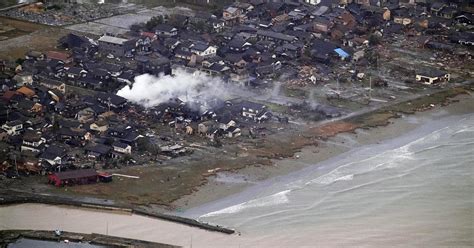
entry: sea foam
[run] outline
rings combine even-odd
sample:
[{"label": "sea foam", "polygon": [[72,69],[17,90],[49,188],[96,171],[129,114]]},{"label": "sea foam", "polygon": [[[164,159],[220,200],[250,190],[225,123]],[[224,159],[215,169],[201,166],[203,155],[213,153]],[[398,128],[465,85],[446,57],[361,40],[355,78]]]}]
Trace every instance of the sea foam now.
[{"label": "sea foam", "polygon": [[289,201],[287,194],[291,192],[290,188],[289,190],[285,190],[271,195],[260,198],[255,199],[239,204],[235,205],[216,211],[205,214],[199,217],[201,218],[210,217],[225,214],[231,214],[243,211],[243,210],[251,208],[264,207],[277,205],[282,204],[290,202]]}]

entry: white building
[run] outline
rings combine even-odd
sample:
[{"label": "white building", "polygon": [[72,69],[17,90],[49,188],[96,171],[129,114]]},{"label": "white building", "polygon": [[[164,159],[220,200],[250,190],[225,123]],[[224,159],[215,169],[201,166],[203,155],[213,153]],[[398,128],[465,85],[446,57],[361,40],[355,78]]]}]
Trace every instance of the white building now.
[{"label": "white building", "polygon": [[10,121],[12,122],[8,122],[3,125],[2,126],[1,128],[6,131],[8,135],[16,135],[20,134],[20,133],[23,129],[23,123],[19,121]]}]

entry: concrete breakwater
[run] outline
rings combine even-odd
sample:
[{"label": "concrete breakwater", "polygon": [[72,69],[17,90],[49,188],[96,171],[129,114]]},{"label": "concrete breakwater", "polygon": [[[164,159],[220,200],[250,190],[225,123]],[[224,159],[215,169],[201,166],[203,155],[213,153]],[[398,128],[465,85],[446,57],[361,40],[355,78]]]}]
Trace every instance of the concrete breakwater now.
[{"label": "concrete breakwater", "polygon": [[2,191],[0,190],[2,197],[0,197],[0,205],[10,205],[30,203],[57,205],[64,205],[83,208],[99,209],[101,210],[125,212],[142,216],[154,218],[195,227],[209,231],[218,232],[226,234],[234,234],[235,230],[216,225],[212,225],[207,223],[203,223],[193,219],[171,215],[161,213],[157,213],[135,207],[126,206],[107,201],[102,202],[96,201],[92,202],[88,201],[84,201],[63,197],[44,195],[38,195],[20,192]]},{"label": "concrete breakwater", "polygon": [[20,239],[28,239],[48,241],[53,241],[57,242],[67,240],[70,242],[85,242],[96,245],[118,247],[146,247],[169,248],[173,248],[180,247],[167,244],[144,241],[124,238],[93,233],[91,234],[87,234],[68,232],[62,232],[59,237],[54,231],[26,230],[2,230],[0,233],[0,247],[8,247],[8,245],[15,242]]}]

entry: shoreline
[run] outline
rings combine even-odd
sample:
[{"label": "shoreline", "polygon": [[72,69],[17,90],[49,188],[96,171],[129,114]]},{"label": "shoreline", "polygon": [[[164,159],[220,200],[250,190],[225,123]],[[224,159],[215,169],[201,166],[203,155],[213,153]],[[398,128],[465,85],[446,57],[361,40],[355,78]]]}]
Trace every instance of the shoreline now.
[{"label": "shoreline", "polygon": [[[5,197],[0,198],[0,205],[10,203],[40,203],[77,206],[83,204],[100,205],[108,207],[126,208],[138,210],[148,214],[163,215],[157,217],[174,221],[174,217],[182,216],[183,211],[215,201],[228,196],[236,194],[259,182],[301,170],[310,165],[324,161],[351,150],[350,140],[354,140],[354,134],[361,144],[375,143],[391,137],[395,137],[401,133],[396,131],[386,131],[394,128],[389,124],[395,122],[404,114],[422,113],[427,110],[426,103],[435,104],[434,110],[450,108],[461,98],[472,99],[472,82],[464,85],[441,90],[435,93],[360,113],[309,127],[305,127],[305,131],[299,131],[297,136],[289,140],[288,148],[282,156],[265,155],[271,165],[247,165],[243,169],[223,170],[209,174],[203,183],[194,189],[191,194],[183,195],[170,204],[171,209],[157,208],[156,206],[138,205],[131,202],[118,202],[76,194],[71,196],[52,194],[42,194],[38,192],[17,191],[3,188],[2,192]],[[365,133],[371,133],[365,136],[366,141],[361,141],[359,136]],[[222,233],[233,233],[234,230],[227,229]],[[408,125],[403,129],[414,128],[414,125]],[[202,224],[197,222],[198,228]],[[192,219],[185,219],[194,222]],[[390,132],[392,136],[386,134]]]},{"label": "shoreline", "polygon": [[385,141],[393,139],[403,134],[414,130],[425,124],[431,118],[438,118],[463,114],[474,112],[474,95],[461,94],[449,99],[449,103],[438,105],[429,109],[412,113],[404,113],[398,116],[387,118],[387,125],[379,125],[372,127],[357,128],[351,132],[342,132],[335,135],[324,140],[319,140],[317,146],[305,146],[292,157],[281,159],[272,159],[272,166],[248,166],[240,170],[219,172],[215,175],[208,177],[208,181],[205,185],[200,186],[191,194],[183,197],[173,203],[179,211],[169,213],[179,214],[183,212],[185,216],[199,217],[192,214],[195,209],[204,208],[223,199],[238,195],[260,183],[277,179],[302,170],[311,166],[329,161],[350,152],[358,146],[362,146],[379,144]]}]

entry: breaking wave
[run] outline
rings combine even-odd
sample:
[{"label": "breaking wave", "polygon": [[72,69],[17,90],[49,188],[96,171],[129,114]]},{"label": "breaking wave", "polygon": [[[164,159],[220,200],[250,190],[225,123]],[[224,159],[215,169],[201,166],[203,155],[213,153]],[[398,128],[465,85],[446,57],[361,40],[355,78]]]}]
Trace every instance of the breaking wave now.
[{"label": "breaking wave", "polygon": [[200,218],[210,217],[225,214],[230,214],[239,212],[245,209],[261,207],[272,206],[282,204],[290,202],[289,201],[287,194],[291,192],[291,190],[286,190],[274,194],[269,196],[264,197],[255,199],[239,204],[232,206],[213,212],[208,213],[204,215],[200,216]]}]

